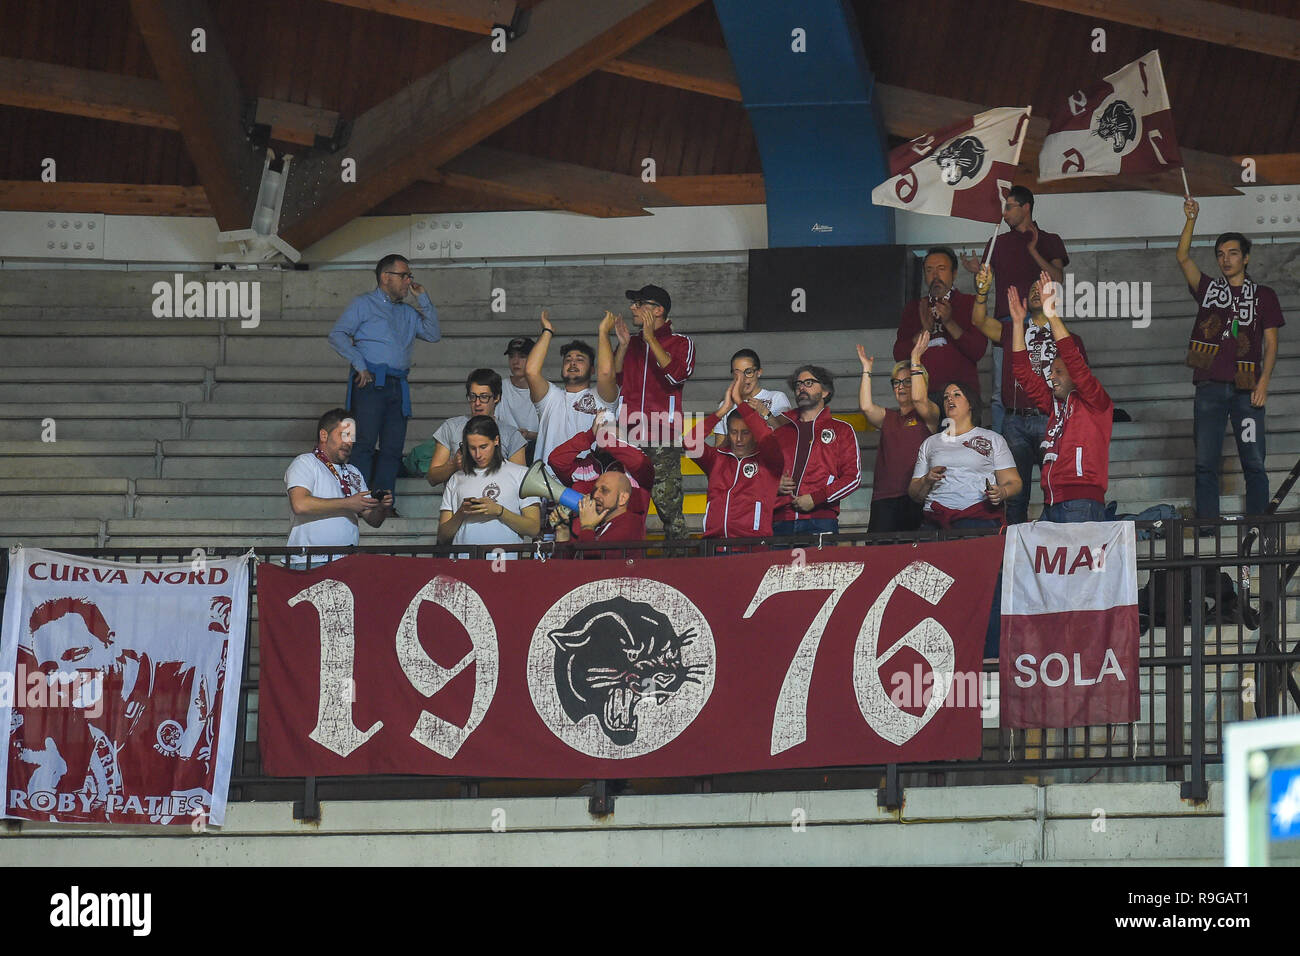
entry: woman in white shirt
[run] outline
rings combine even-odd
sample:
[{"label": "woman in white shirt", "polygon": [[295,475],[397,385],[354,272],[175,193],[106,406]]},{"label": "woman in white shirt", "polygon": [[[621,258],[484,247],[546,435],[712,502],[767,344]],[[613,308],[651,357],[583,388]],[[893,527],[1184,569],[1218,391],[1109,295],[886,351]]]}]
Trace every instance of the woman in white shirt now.
[{"label": "woman in white shirt", "polygon": [[1000,527],[1005,524],[1004,501],[1019,492],[1022,484],[1014,459],[1004,438],[993,431],[975,425],[977,413],[968,398],[972,391],[955,381],[944,388],[942,412],[945,416],[942,430],[922,443],[908,489],[909,497],[923,505],[926,523],[955,528]]},{"label": "woman in white shirt", "polygon": [[444,488],[438,533],[438,544],[518,545],[539,532],[541,519],[540,499],[533,497],[520,499],[519,490],[527,468],[503,459],[497,423],[491,416],[473,416],[465,425],[462,437],[463,467],[448,479]]}]

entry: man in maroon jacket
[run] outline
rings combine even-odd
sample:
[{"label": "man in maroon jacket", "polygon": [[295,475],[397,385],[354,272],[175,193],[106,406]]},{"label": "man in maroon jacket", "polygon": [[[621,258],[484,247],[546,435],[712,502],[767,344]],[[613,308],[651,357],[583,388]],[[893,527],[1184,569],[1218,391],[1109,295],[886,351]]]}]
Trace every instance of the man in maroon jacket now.
[{"label": "man in maroon jacket", "polygon": [[[905,306],[893,351],[895,362],[908,359],[922,331],[929,331],[930,339],[921,361],[935,390],[930,399],[938,406],[944,384],[954,381],[976,384],[978,380],[977,365],[988,347],[987,338],[972,327],[971,316],[974,297],[954,289],[958,257],[949,248],[931,248],[922,263],[927,294]],[[972,404],[979,408],[981,403],[977,396],[971,396]]]},{"label": "man in maroon jacket", "polygon": [[620,387],[619,421],[637,444],[643,446],[654,465],[655,479],[652,494],[667,539],[684,538],[687,532],[682,511],[681,469],[682,387],[693,372],[695,352],[692,340],[673,331],[668,315],[671,309],[671,296],[660,286],[649,285],[625,293],[640,335],[633,338],[620,316],[614,327],[620,344],[614,358],[614,367]]},{"label": "man in maroon jacket", "polygon": [[1044,413],[1049,414],[1040,476],[1045,506],[1040,520],[1064,523],[1107,520],[1105,497],[1108,481],[1108,460],[1113,418],[1113,401],[1088,368],[1085,359],[1057,312],[1053,285],[1046,271],[1041,276],[1042,305],[1055,341],[1057,354],[1052,363],[1048,382],[1033,369],[1026,343],[1025,328],[1027,309],[1014,288],[1007,293],[1013,331],[1012,365],[1016,381]]},{"label": "man in maroon jacket", "polygon": [[[774,508],[784,467],[784,454],[776,435],[766,424],[764,403],[755,397],[743,399],[743,378],[737,376],[716,412],[709,415],[697,429],[695,447],[702,449],[697,463],[709,478],[703,538],[771,537]],[[727,421],[729,444],[724,448],[709,447],[703,440],[721,420]]]},{"label": "man in maroon jacket", "polygon": [[621,440],[602,414],[598,414],[591,430],[580,432],[554,449],[546,461],[558,479],[580,494],[587,495],[592,492],[600,475],[608,471],[621,471],[629,476],[631,489],[630,511],[644,515],[648,514],[654,472],[650,460],[640,449]]},{"label": "man in maroon jacket", "polygon": [[849,424],[832,418],[828,406],[834,394],[834,378],[828,370],[816,365],[800,365],[789,378],[788,385],[795,395],[797,407],[781,414],[782,423],[773,431],[783,451],[785,470],[780,483],[772,531],[777,535],[833,533],[838,531],[839,502],[859,487],[861,474],[857,435]]},{"label": "man in maroon jacket", "polygon": [[[632,488],[627,475],[618,471],[607,471],[597,479],[590,494],[584,497],[571,526],[571,532],[562,522],[556,526],[556,541],[560,543],[571,541],[578,543],[599,543],[606,544],[619,541],[639,541],[645,538],[646,514],[633,512],[628,508],[632,495]],[[592,552],[582,557],[622,557],[616,552]]]}]

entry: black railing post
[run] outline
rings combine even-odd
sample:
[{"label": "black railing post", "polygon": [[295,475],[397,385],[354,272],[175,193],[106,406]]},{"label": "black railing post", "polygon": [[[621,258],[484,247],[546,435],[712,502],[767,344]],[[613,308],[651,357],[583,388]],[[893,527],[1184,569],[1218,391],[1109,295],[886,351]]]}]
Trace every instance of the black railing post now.
[{"label": "black railing post", "polygon": [[[1190,738],[1189,742],[1190,779],[1182,783],[1180,790],[1181,798],[1203,803],[1209,798],[1204,768],[1205,744],[1205,689],[1203,657],[1205,637],[1204,604],[1204,568],[1197,566],[1191,575],[1190,698]],[[1166,694],[1170,692],[1166,681]]]},{"label": "black railing post", "polygon": [[604,816],[614,813],[614,795],[609,792],[608,781],[604,780],[595,780],[594,785],[594,792],[589,801],[589,813],[596,816]]},{"label": "black railing post", "polygon": [[[1166,538],[1166,563],[1165,658],[1181,657],[1184,652],[1184,626],[1183,622],[1184,592],[1183,582],[1187,569],[1175,566],[1184,556],[1184,521],[1171,519],[1169,533]],[[1165,695],[1166,755],[1173,762],[1183,755],[1183,666],[1167,665],[1165,673]],[[1166,764],[1166,781],[1183,780],[1182,764],[1172,762]]]},{"label": "black railing post", "polygon": [[320,822],[320,809],[317,797],[316,778],[312,776],[304,778],[303,800],[293,802],[293,818],[301,822]]},{"label": "black railing post", "polygon": [[882,809],[893,811],[901,810],[903,803],[903,792],[900,781],[899,768],[897,764],[891,763],[886,766],[886,774],[885,787],[877,791],[877,806]]},{"label": "black railing post", "polygon": [[[1282,596],[1285,585],[1278,579],[1283,569],[1279,564],[1260,562],[1260,630],[1256,653],[1273,654],[1282,650],[1280,639],[1282,619],[1286,606]],[[1258,662],[1255,667],[1256,687],[1256,717],[1270,717],[1279,715],[1285,686],[1286,664],[1272,662]],[[1279,524],[1262,526],[1260,549],[1262,558],[1274,558],[1282,553],[1278,538]]]}]

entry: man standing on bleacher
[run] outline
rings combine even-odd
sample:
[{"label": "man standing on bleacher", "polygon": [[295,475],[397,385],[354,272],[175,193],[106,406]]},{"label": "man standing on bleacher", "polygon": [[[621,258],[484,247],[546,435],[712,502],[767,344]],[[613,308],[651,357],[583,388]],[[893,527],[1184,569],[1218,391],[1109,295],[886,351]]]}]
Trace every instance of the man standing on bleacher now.
[{"label": "man standing on bleacher", "polygon": [[1190,255],[1190,246],[1200,205],[1189,197],[1184,204],[1185,222],[1175,254],[1198,308],[1189,343],[1186,364],[1195,369],[1193,421],[1195,453],[1195,501],[1197,518],[1211,519],[1220,517],[1220,481],[1224,428],[1230,420],[1244,474],[1246,494],[1245,514],[1264,514],[1271,499],[1266,464],[1265,404],[1278,350],[1278,328],[1285,324],[1275,291],[1257,283],[1247,274],[1252,242],[1238,232],[1222,233],[1214,243],[1220,276],[1213,278],[1202,273]]},{"label": "man standing on bleacher", "polygon": [[647,430],[641,440],[634,438],[653,462],[655,475],[652,497],[667,540],[686,538],[681,476],[682,390],[694,367],[694,342],[673,330],[670,318],[671,296],[660,286],[650,285],[625,292],[640,336],[632,337],[620,317],[614,328],[620,344],[613,360],[620,388],[619,423],[626,422],[630,433],[636,436],[638,422]]},{"label": "man standing on bleacher", "polygon": [[[399,470],[411,408],[408,374],[411,364],[411,347],[416,337],[435,343],[441,338],[437,313],[424,287],[415,282],[409,262],[400,255],[391,254],[381,259],[375,268],[377,288],[352,300],[327,338],[334,349],[352,365],[346,404],[356,419],[357,431],[351,462],[371,487],[393,492]],[[414,307],[403,301],[408,291],[417,295]]]},{"label": "man standing on bleacher", "polygon": [[834,394],[834,379],[829,371],[819,366],[806,364],[798,367],[787,382],[796,399],[797,408],[782,413],[774,433],[783,452],[785,469],[780,481],[773,522],[773,534],[778,535],[837,533],[840,501],[859,487],[861,478],[860,457],[856,433],[849,424],[831,417],[829,406]]}]

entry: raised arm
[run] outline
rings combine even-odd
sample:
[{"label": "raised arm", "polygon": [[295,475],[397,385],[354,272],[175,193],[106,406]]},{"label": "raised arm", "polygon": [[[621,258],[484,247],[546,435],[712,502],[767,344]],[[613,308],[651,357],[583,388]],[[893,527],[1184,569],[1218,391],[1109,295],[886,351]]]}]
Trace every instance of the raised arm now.
[{"label": "raised arm", "polygon": [[614,329],[616,316],[612,313],[606,310],[599,325],[597,335],[597,392],[602,401],[613,404],[618,398],[619,390],[615,369],[615,357],[610,344],[610,336]]},{"label": "raised arm", "polygon": [[1027,310],[1016,289],[1013,287],[1008,290],[1008,305],[1012,320],[1012,352],[1011,356],[1013,376],[1018,385],[1025,390],[1031,400],[1040,410],[1050,414],[1053,406],[1053,396],[1042,375],[1034,371],[1028,355],[1025,334],[1025,323],[1027,316]]},{"label": "raised arm", "polygon": [[549,319],[549,310],[542,310],[540,318],[541,332],[528,357],[525,368],[525,375],[529,388],[531,400],[536,403],[542,400],[549,390],[549,385],[543,374],[545,358],[553,337],[553,327]]},{"label": "raised arm", "polygon": [[911,351],[909,375],[910,391],[914,406],[931,432],[937,431],[942,416],[939,407],[930,400],[926,385],[925,371],[921,358],[928,346],[930,338],[928,331],[923,331]]},{"label": "raised arm", "polygon": [[972,325],[995,345],[1000,344],[1002,332],[1001,324],[996,317],[988,316],[987,301],[994,279],[991,268],[987,264],[980,267],[975,279],[977,293],[972,310]]},{"label": "raised arm", "polygon": [[440,326],[436,309],[423,286],[413,282],[410,288],[412,292],[416,294],[416,302],[412,307],[420,315],[416,331],[417,337],[430,342],[436,342],[440,340]]},{"label": "raised arm", "polygon": [[1202,273],[1190,256],[1190,247],[1197,217],[1199,213],[1199,205],[1195,200],[1187,197],[1184,204],[1185,220],[1176,251],[1176,258],[1190,288],[1194,291],[1198,288],[1202,277]]},{"label": "raised arm", "polygon": [[859,407],[871,425],[878,429],[882,427],[886,414],[886,409],[876,404],[873,399],[871,385],[871,375],[874,365],[874,356],[867,356],[864,347],[859,344],[856,349],[862,366],[862,372],[859,393]]}]

